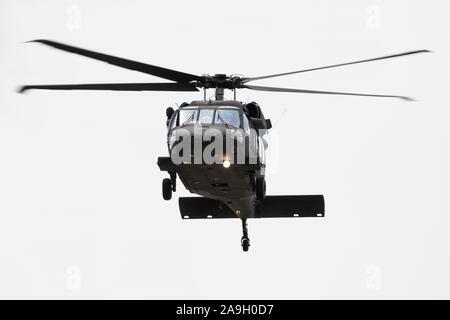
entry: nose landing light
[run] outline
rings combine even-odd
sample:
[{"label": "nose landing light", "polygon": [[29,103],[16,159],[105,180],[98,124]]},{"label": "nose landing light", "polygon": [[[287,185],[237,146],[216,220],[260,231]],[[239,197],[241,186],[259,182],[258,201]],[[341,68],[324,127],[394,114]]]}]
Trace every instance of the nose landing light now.
[{"label": "nose landing light", "polygon": [[225,168],[229,168],[231,164],[232,163],[228,160],[224,160],[223,163],[223,167]]}]

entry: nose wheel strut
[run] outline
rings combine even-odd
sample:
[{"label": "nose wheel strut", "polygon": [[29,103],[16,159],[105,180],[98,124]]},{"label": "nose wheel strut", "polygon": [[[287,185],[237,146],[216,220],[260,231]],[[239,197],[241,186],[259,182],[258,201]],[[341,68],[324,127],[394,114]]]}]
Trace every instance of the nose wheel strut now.
[{"label": "nose wheel strut", "polygon": [[243,235],[241,239],[241,244],[244,252],[247,252],[249,248],[250,244],[250,240],[248,237],[247,220],[246,218],[242,218],[242,223]]}]

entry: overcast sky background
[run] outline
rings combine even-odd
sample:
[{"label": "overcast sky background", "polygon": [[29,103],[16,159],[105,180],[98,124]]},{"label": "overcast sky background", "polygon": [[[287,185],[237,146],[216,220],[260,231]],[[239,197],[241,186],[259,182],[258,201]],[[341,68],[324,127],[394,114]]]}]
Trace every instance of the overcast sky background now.
[{"label": "overcast sky background", "polygon": [[[450,231],[450,195],[449,59],[450,3],[446,1],[382,1],[378,0],[316,1],[0,1],[0,298],[204,298],[208,299],[389,298],[450,298]],[[21,84],[112,82],[158,82],[162,80],[36,44],[21,44],[31,39],[49,39],[195,74],[222,73],[254,76],[289,71],[419,49],[431,49],[434,53],[259,81],[253,84],[300,88],[409,95],[419,100],[412,103],[390,99],[238,91],[239,101],[258,101],[274,125],[273,136],[280,140],[268,148],[277,151],[267,181],[267,194],[325,194],[326,215],[324,219],[257,220],[248,222],[252,248],[245,254],[240,248],[241,221],[181,221],[176,198],[189,195],[181,184],[170,203],[161,197],[161,179],[167,176],[156,165],[157,156],[166,155],[165,108],[203,97],[201,93],[127,92],[31,92],[22,96],[14,91]]]}]

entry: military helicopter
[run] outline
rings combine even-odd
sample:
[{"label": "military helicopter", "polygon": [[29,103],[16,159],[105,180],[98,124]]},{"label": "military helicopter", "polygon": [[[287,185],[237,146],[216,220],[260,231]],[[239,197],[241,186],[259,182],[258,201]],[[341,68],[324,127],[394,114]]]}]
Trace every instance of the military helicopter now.
[{"label": "military helicopter", "polygon": [[[203,88],[203,100],[182,103],[177,111],[170,107],[166,109],[167,141],[169,156],[159,157],[157,163],[161,171],[167,172],[169,177],[162,180],[162,192],[164,200],[170,200],[177,187],[177,177],[181,180],[186,189],[201,197],[179,197],[179,207],[182,219],[200,219],[233,218],[242,220],[242,233],[241,244],[244,251],[248,251],[250,244],[247,226],[247,218],[281,218],[324,217],[324,195],[278,195],[266,196],[266,183],[265,178],[266,160],[265,153],[268,146],[264,138],[265,133],[272,127],[271,120],[265,118],[260,107],[256,102],[244,103],[236,100],[236,89],[247,89],[259,91],[358,96],[370,97],[395,98],[411,101],[412,99],[404,96],[323,91],[260,86],[248,84],[253,81],[332,68],[428,52],[428,50],[418,50],[380,57],[257,77],[230,76],[225,74],[205,75],[196,75],[117,57],[72,46],[49,40],[32,40],[39,43],[61,50],[98,60],[123,68],[148,74],[172,81],[161,83],[111,83],[89,84],[39,85],[25,85],[18,90],[22,93],[31,89],[64,90],[105,90],[128,91],[198,91]],[[214,140],[216,148],[209,149],[213,161],[207,162],[203,157],[208,147]],[[224,100],[225,89],[234,91],[234,100]],[[215,89],[215,100],[206,99],[206,89]],[[208,130],[214,130],[214,134],[207,139]]]}]

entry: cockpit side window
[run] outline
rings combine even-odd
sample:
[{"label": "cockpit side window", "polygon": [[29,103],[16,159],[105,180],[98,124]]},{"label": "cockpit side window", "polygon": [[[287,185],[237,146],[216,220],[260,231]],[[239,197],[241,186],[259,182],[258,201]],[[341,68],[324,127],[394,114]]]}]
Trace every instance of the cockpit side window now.
[{"label": "cockpit side window", "polygon": [[173,129],[176,125],[178,116],[178,112],[174,112],[170,120],[169,125],[169,131]]},{"label": "cockpit side window", "polygon": [[261,164],[265,164],[265,149],[263,141],[261,137],[258,137],[258,152],[259,160]]},{"label": "cockpit side window", "polygon": [[226,124],[239,128],[240,126],[240,118],[239,111],[235,110],[217,110],[216,113],[214,123],[219,124]]},{"label": "cockpit side window", "polygon": [[198,109],[180,109],[178,118],[177,125],[182,126],[188,124],[192,124],[196,122],[197,120]]}]

